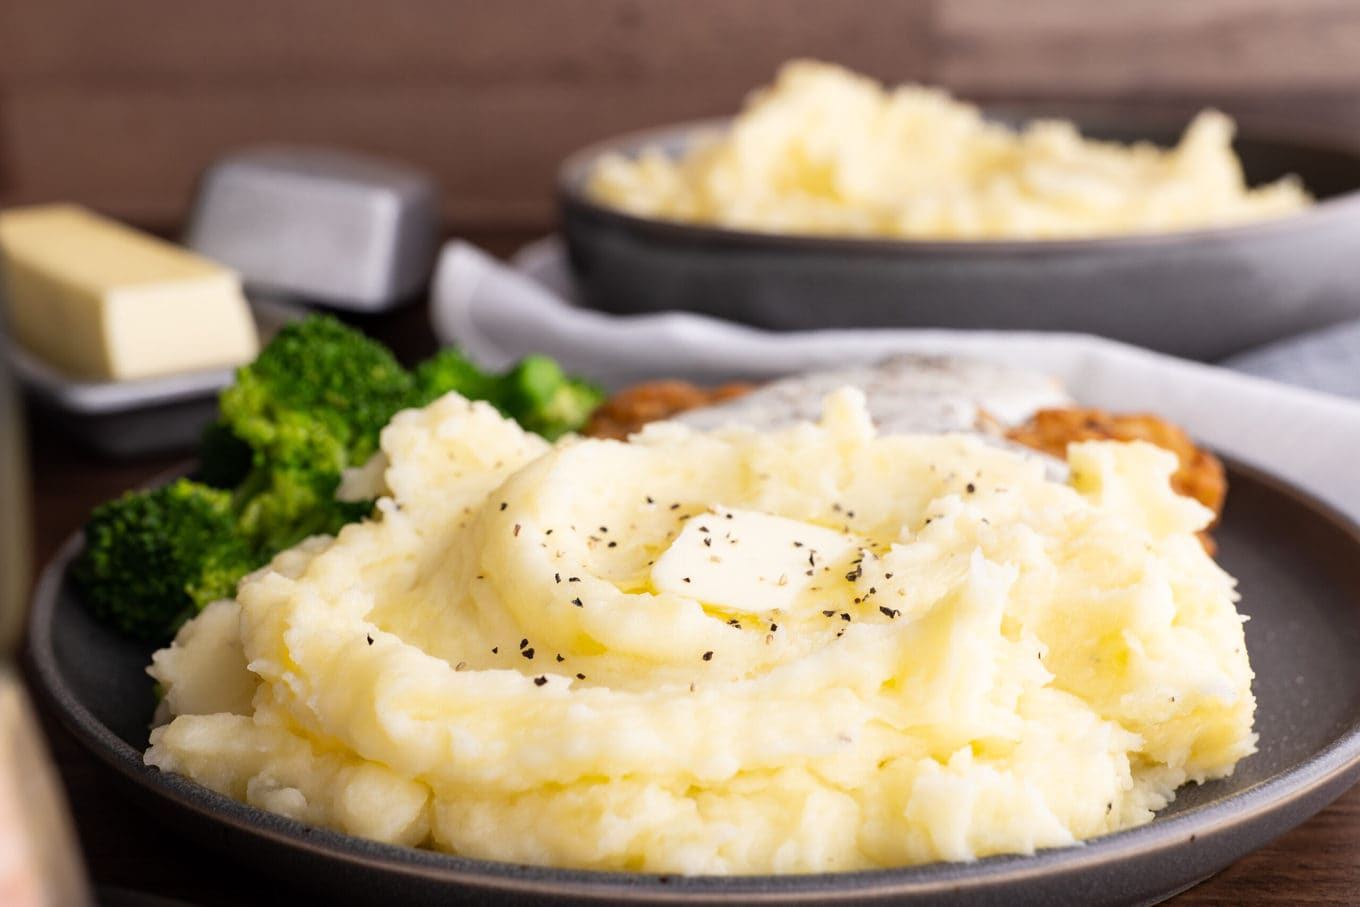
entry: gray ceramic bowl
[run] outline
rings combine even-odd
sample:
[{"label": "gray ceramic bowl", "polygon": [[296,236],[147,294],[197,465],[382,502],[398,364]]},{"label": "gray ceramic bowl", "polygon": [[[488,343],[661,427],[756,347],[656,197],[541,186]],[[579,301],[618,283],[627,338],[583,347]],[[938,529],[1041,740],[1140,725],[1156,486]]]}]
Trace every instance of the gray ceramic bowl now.
[{"label": "gray ceramic bowl", "polygon": [[692,877],[554,869],[486,861],[380,844],[313,827],[225,798],[185,778],[147,767],[142,760],[155,698],[145,669],[154,646],[121,638],[90,617],[69,577],[68,566],[80,549],[80,537],[72,538],[45,571],[36,589],[28,630],[29,674],[35,696],[108,768],[112,779],[174,828],[249,865],[261,878],[262,894],[282,886],[297,903],[439,905],[459,903],[516,907],[538,904],[631,907],[775,905],[1018,907],[1142,905],[1157,902],[1195,883],[1313,815],[1360,777],[1360,540],[1360,527],[1287,484],[1246,468],[1230,468],[1231,493],[1217,535],[1222,565],[1239,578],[1258,707],[1259,752],[1241,761],[1231,779],[1182,788],[1175,802],[1148,825],[1038,854],[840,874],[730,877]]},{"label": "gray ceramic bowl", "polygon": [[[774,330],[871,327],[929,327],[1052,330],[1092,333],[1191,358],[1214,360],[1278,338],[1360,316],[1360,255],[1356,254],[1360,216],[1360,152],[1295,142],[1243,139],[1235,145],[1252,185],[1297,173],[1320,203],[1298,215],[1235,227],[1123,237],[1051,241],[913,241],[779,235],[682,224],[632,216],[593,202],[582,190],[590,171],[603,153],[635,154],[648,146],[676,153],[700,131],[723,127],[721,119],[642,132],[592,146],[572,155],[561,167],[558,186],[561,218],[573,266],[588,305],[616,314],[676,310],[700,312]],[[1096,119],[1078,122],[1085,134],[1124,141],[1143,139],[1173,144],[1178,130],[1104,128]]]}]

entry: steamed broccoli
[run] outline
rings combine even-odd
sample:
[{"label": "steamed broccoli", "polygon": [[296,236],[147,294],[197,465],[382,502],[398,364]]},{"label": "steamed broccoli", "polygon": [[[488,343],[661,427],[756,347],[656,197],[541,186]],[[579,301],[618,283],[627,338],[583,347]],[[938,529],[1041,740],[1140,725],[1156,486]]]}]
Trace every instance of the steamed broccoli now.
[{"label": "steamed broccoli", "polygon": [[380,430],[397,411],[411,404],[415,397],[415,381],[384,346],[331,318],[315,316],[285,326],[253,363],[238,370],[235,383],[220,395],[221,423],[252,452],[252,467],[234,494],[240,531],[259,548],[272,554],[310,535],[334,531],[369,512],[369,506],[335,502],[335,492],[344,468],[361,465],[376,451]]},{"label": "steamed broccoli", "polygon": [[452,391],[456,391],[467,399],[488,401],[495,404],[499,391],[499,380],[496,376],[483,372],[458,350],[451,347],[442,350],[416,367],[413,375],[417,393],[412,405],[422,406]]},{"label": "steamed broccoli", "polygon": [[581,380],[569,378],[555,361],[545,356],[531,355],[523,359],[502,379],[497,404],[504,414],[515,419],[525,428],[552,441],[568,432],[580,429],[603,400],[603,391]]},{"label": "steamed broccoli", "polygon": [[313,316],[286,326],[220,396],[220,418],[204,435],[196,481],[182,480],[160,490],[130,493],[95,510],[87,527],[87,549],[77,569],[88,602],[99,616],[132,635],[161,640],[212,599],[233,594],[239,577],[309,535],[334,533],[371,513],[372,502],[340,502],[334,498],[344,469],[362,465],[378,448],[380,431],[400,409],[423,405],[449,391],[488,401],[532,431],[551,439],[582,426],[603,395],[599,390],[565,375],[551,359],[531,355],[505,375],[485,374],[455,350],[445,350],[408,373],[385,347],[331,317]]},{"label": "steamed broccoli", "polygon": [[605,396],[601,390],[581,380],[568,377],[553,359],[540,355],[532,355],[524,358],[503,376],[482,372],[458,350],[449,347],[418,366],[414,372],[417,391],[415,405],[423,405],[453,390],[470,399],[487,401],[526,429],[553,440],[568,432],[581,429]]},{"label": "steamed broccoli", "polygon": [[131,636],[158,641],[172,634],[178,626],[211,601],[234,594],[237,581],[261,561],[236,531],[230,493],[184,479],[152,491],[130,492],[95,509],[85,529],[85,549],[73,573],[95,615]]},{"label": "steamed broccoli", "polygon": [[361,463],[376,450],[379,432],[397,411],[410,405],[414,397],[414,380],[385,347],[333,318],[314,316],[284,326],[253,363],[237,371],[235,383],[220,394],[222,420],[234,434],[255,451],[257,466],[261,455],[287,454],[298,433],[317,432],[338,443],[338,450],[343,450],[345,463]]}]

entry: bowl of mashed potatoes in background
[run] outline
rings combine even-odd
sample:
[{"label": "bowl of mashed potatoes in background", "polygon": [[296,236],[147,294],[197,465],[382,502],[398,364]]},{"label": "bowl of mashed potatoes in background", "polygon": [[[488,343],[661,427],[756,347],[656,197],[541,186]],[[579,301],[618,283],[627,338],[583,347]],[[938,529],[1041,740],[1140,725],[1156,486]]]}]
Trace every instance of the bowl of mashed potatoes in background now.
[{"label": "bowl of mashed potatoes in background", "polygon": [[1089,332],[1189,358],[1212,360],[1279,338],[1360,315],[1360,266],[1351,239],[1360,222],[1360,151],[1292,141],[1236,136],[1232,120],[1210,109],[1188,122],[1142,126],[1115,112],[1074,122],[986,113],[934,89],[906,85],[891,90],[831,64],[798,61],[784,65],[772,85],[753,94],[738,118],[676,125],[607,141],[573,154],[560,168],[558,192],[563,231],[585,303],[608,312],[695,311],[774,330],[869,327],[934,327]]}]

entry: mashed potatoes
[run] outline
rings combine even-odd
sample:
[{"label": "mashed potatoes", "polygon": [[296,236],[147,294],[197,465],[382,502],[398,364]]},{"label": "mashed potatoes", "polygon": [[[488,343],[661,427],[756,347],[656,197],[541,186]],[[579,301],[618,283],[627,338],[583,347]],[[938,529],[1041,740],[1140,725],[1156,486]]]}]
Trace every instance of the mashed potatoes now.
[{"label": "mashed potatoes", "polygon": [[784,65],[774,85],[755,93],[728,133],[701,141],[678,161],[655,149],[633,160],[616,155],[603,158],[589,180],[588,191],[600,201],[637,215],[767,232],[936,239],[1063,238],[1166,231],[1237,223],[1291,213],[1309,204],[1309,197],[1293,177],[1249,190],[1231,146],[1234,123],[1220,112],[1204,112],[1193,121],[1174,150],[1084,140],[1069,121],[1038,121],[1019,131],[983,119],[977,108],[955,101],[942,91],[910,85],[887,91],[875,82],[832,65],[803,61]]},{"label": "mashed potatoes", "polygon": [[670,422],[650,426],[632,442],[568,440],[552,448],[487,407],[453,395],[397,417],[384,433],[381,459],[351,484],[381,486],[380,517],[290,550],[242,583],[237,601],[215,603],[154,658],[168,722],[153,732],[146,761],[268,810],[371,838],[502,860],[587,868],[696,873],[822,872],[1026,852],[1147,822],[1182,783],[1222,777],[1254,749],[1252,679],[1232,582],[1195,541],[1209,511],[1168,489],[1175,458],[1144,443],[1073,445],[1070,483],[1047,479],[1042,462],[962,435],[876,435],[857,390],[831,394],[821,423],[765,432],[732,428],[703,433]]}]

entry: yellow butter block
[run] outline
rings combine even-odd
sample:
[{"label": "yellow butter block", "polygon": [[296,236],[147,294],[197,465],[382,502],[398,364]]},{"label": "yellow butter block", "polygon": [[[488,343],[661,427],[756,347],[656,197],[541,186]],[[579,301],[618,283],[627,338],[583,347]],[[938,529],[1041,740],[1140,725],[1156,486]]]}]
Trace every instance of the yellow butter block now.
[{"label": "yellow butter block", "polygon": [[3,257],[8,319],[13,336],[26,348],[67,373],[87,379],[134,379],[248,362],[258,353],[258,337],[237,276],[229,270],[176,246],[73,205],[47,205],[0,212],[0,253]]}]

